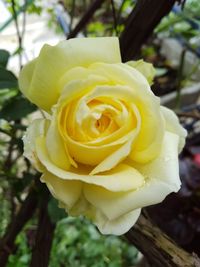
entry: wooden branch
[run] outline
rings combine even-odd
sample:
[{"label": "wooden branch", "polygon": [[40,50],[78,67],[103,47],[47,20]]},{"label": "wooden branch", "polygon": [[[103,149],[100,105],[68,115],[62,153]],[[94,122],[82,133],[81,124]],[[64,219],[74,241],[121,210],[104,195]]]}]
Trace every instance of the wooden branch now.
[{"label": "wooden branch", "polygon": [[31,217],[32,217],[37,205],[37,195],[35,189],[32,189],[23,203],[17,215],[12,221],[5,235],[0,241],[0,265],[1,267],[5,267],[6,266],[9,255],[15,252],[16,248],[14,241],[15,242],[16,237]]},{"label": "wooden branch", "polygon": [[55,224],[52,223],[49,216],[48,211],[48,207],[49,193],[47,189],[46,189],[42,196],[42,197],[39,214],[39,221],[36,236],[35,245],[32,253],[32,257],[30,267],[48,267],[50,252],[52,244],[55,227]]},{"label": "wooden branch", "polygon": [[86,25],[92,17],[96,11],[96,10],[100,8],[104,1],[105,0],[96,0],[92,2],[88,9],[84,14],[83,16],[75,27],[69,34],[67,37],[67,39],[74,38]]},{"label": "wooden branch", "polygon": [[[163,17],[167,15],[171,10],[176,0],[138,0],[135,7],[129,16],[126,23],[125,28],[121,35],[120,40],[121,51],[122,55],[122,59],[124,62],[133,58],[137,55],[142,45],[146,42],[147,38],[151,35],[155,27],[156,27]],[[178,1],[181,2],[181,0]]]},{"label": "wooden branch", "polygon": [[200,267],[200,260],[196,254],[190,254],[185,251],[179,247],[166,235],[157,227],[154,225],[152,223],[145,213],[144,215],[141,215],[138,221],[134,227],[125,235],[129,241],[137,247],[143,254],[146,258],[149,263],[151,267]]}]

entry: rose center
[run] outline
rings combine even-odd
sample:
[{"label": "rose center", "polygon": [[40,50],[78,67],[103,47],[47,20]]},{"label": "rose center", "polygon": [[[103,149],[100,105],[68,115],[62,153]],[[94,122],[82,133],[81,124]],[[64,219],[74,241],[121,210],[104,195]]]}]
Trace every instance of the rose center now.
[{"label": "rose center", "polygon": [[107,98],[109,97],[103,97],[86,101],[78,100],[71,103],[63,107],[60,114],[61,115],[59,121],[60,129],[62,136],[68,135],[72,139],[79,142],[92,142],[99,139],[106,138],[110,136],[122,128],[128,120],[130,123],[130,115],[132,118],[131,126],[132,130],[134,127],[133,116],[131,115],[129,110],[123,102],[117,99]]}]

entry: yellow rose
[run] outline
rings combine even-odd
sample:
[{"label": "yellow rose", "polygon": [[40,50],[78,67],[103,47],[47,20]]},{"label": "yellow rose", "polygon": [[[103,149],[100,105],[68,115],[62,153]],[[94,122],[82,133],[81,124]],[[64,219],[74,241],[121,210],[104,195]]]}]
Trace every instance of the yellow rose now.
[{"label": "yellow rose", "polygon": [[142,207],[161,202],[169,193],[179,191],[180,183],[178,167],[178,153],[182,148],[185,142],[186,132],[179,123],[175,114],[167,108],[160,106],[160,99],[154,95],[150,89],[152,66],[142,61],[123,63],[121,61],[118,38],[84,38],[64,41],[55,46],[45,45],[37,58],[28,64],[22,69],[19,80],[21,90],[25,96],[48,114],[46,118],[35,120],[28,129],[24,138],[24,154],[42,174],[41,180],[45,182],[53,196],[59,200],[61,206],[72,216],[83,215],[92,220],[103,234],[110,234],[121,235],[130,229],[134,224],[139,216]]}]

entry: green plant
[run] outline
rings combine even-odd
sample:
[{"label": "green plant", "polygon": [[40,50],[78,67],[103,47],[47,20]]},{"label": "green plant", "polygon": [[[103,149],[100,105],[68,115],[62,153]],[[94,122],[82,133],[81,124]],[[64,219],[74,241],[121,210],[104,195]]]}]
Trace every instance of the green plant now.
[{"label": "green plant", "polygon": [[136,263],[138,258],[138,254],[137,250],[133,247],[129,246],[126,241],[114,236],[102,236],[92,224],[82,218],[75,218],[69,217],[64,219],[63,219],[58,223],[56,228],[54,240],[51,253],[50,267],[58,267],[62,266],[75,267],[89,267],[87,266],[96,267],[114,267],[131,266]]}]

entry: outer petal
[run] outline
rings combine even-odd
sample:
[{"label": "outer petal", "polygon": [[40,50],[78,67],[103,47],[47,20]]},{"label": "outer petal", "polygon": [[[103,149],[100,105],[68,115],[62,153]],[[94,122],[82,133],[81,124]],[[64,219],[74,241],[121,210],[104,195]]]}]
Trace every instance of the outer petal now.
[{"label": "outer petal", "polygon": [[19,85],[19,87],[22,93],[28,98],[29,98],[28,89],[30,88],[31,82],[35,67],[37,63],[37,58],[27,64],[21,71],[19,75],[19,81],[18,79]]},{"label": "outer petal", "polygon": [[181,152],[185,144],[185,139],[187,135],[187,132],[181,125],[178,118],[175,113],[171,110],[163,106],[161,106],[161,110],[165,120],[166,124],[166,130],[170,132],[174,133],[178,135],[180,139],[179,140],[179,153]]},{"label": "outer petal", "polygon": [[74,67],[81,66],[86,67],[95,62],[99,62],[114,63],[121,62],[118,38],[111,38],[77,38],[61,42],[55,46],[44,45],[36,61],[25,66],[20,74],[19,81],[21,91],[25,94],[28,99],[43,109],[47,111],[51,109],[52,105],[56,103],[60,93],[63,88],[59,88],[59,79],[69,70]]},{"label": "outer petal", "polygon": [[142,73],[146,78],[150,85],[151,85],[154,78],[156,72],[152,64],[144,61],[143,60],[140,60],[136,61],[131,61],[127,62],[128,65],[136,69]]},{"label": "outer petal", "polygon": [[159,157],[155,160],[148,164],[135,166],[137,170],[139,170],[144,177],[146,177],[146,183],[135,191],[132,190],[128,192],[113,192],[109,191],[104,188],[100,187],[90,184],[84,186],[84,190],[85,196],[87,200],[104,214],[109,220],[113,220],[133,210],[143,207],[161,202],[169,193],[178,191],[180,187],[179,171],[178,164],[178,136],[174,134],[167,132],[165,136],[161,153]]},{"label": "outer petal", "polygon": [[61,179],[50,173],[46,171],[45,171],[41,178],[41,181],[46,183],[47,186],[53,196],[57,199],[63,204],[65,205],[68,210],[72,208],[78,200],[80,198],[82,189],[82,182],[78,181],[66,180]]},{"label": "outer petal", "polygon": [[126,64],[121,63],[117,64],[112,64],[96,63],[92,65],[91,66],[91,70],[92,69],[104,77],[106,77],[111,81],[119,85],[119,84],[128,86],[133,89],[131,90],[136,93],[137,93],[138,96],[148,97],[148,93],[149,94],[153,95],[147,80],[146,79],[137,69],[131,67]]},{"label": "outer petal", "polygon": [[99,230],[101,233],[106,235],[110,234],[117,235],[121,235],[127,232],[136,222],[140,214],[141,210],[142,209],[137,209],[135,210],[130,212],[114,220],[108,220],[101,212],[97,212],[97,215],[94,222],[97,226]]},{"label": "outer petal", "polygon": [[48,121],[44,119],[37,119],[32,122],[32,123],[28,128],[23,138],[24,146],[24,156],[30,160],[33,165],[37,170],[42,172],[44,169],[44,168],[39,160],[37,156],[35,145],[35,139],[40,136],[44,136],[46,134],[46,130],[48,125]]},{"label": "outer petal", "polygon": [[137,170],[132,167],[125,164],[120,164],[112,170],[104,173],[100,175],[96,175],[92,176],[88,173],[92,170],[80,165],[77,169],[72,167],[71,167],[69,171],[66,171],[56,166],[51,161],[48,154],[47,149],[45,145],[45,138],[40,137],[36,141],[36,146],[37,154],[40,160],[47,170],[53,174],[61,179],[66,180],[77,180],[82,181],[86,183],[93,184],[104,187],[111,191],[121,192],[137,188],[143,185],[144,180],[143,177]]}]

